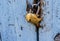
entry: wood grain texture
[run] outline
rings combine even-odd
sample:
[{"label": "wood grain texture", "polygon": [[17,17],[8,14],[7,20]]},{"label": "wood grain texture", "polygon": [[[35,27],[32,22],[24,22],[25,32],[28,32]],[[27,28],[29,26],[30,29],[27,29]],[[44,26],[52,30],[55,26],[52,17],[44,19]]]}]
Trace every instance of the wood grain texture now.
[{"label": "wood grain texture", "polygon": [[25,20],[26,10],[26,0],[0,0],[0,31],[2,35],[1,34],[2,38],[2,41],[36,41],[36,37],[35,26],[29,23]]},{"label": "wood grain texture", "polygon": [[60,7],[59,2],[60,4],[59,0],[45,0],[46,3],[44,7],[44,16],[43,14],[44,18],[44,19],[42,23],[44,28],[42,29],[40,29],[40,34],[39,38],[40,36],[40,41],[54,41],[54,38],[57,33],[60,33],[60,25],[59,27],[60,23],[60,18],[59,20],[60,14]]},{"label": "wood grain texture", "polygon": [[[34,25],[29,23],[25,20],[26,10],[26,0],[0,0],[0,32],[1,36],[0,34],[1,38],[0,36],[0,41],[36,41],[37,37],[36,39],[36,30],[35,32],[36,29]],[[60,0],[45,0],[46,3],[43,9],[44,11],[44,15],[43,13],[44,18],[41,24],[42,26],[43,24],[43,29],[40,28],[39,31],[39,41],[54,41],[54,38],[57,33],[60,33]],[[32,4],[31,2],[33,1],[31,0],[28,1]]]}]

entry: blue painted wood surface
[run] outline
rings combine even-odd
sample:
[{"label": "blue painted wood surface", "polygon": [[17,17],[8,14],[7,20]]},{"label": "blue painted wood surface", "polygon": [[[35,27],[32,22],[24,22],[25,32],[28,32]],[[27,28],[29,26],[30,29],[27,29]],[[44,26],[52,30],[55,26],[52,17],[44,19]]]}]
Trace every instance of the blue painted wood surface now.
[{"label": "blue painted wood surface", "polygon": [[[36,30],[35,32],[36,29],[34,25],[29,23],[25,20],[26,10],[26,0],[0,0],[0,41],[36,41]],[[46,3],[44,7],[43,6],[44,13],[43,14],[44,18],[41,24],[42,26],[43,24],[43,29],[40,28],[39,31],[39,41],[54,41],[54,38],[57,33],[60,33],[60,0],[44,0],[45,4]],[[32,3],[34,1],[30,0],[28,1]]]},{"label": "blue painted wood surface", "polygon": [[36,41],[36,37],[35,26],[32,25],[25,20],[26,10],[26,0],[0,0],[0,30],[2,38],[2,41]]},{"label": "blue painted wood surface", "polygon": [[60,3],[59,5],[60,1],[60,0],[45,0],[46,4],[45,8],[44,6],[45,10],[44,8],[44,14],[45,14],[43,22],[44,22],[43,25],[44,23],[43,27],[44,25],[44,29],[40,29],[40,34],[39,38],[40,36],[40,41],[54,41],[54,38],[57,33],[60,33],[60,18],[59,20],[60,16]]}]

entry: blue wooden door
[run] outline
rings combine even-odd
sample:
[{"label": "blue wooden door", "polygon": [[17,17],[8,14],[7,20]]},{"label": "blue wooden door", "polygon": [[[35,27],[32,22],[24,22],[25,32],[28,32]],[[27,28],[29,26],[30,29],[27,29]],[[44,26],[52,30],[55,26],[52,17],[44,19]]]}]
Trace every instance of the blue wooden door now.
[{"label": "blue wooden door", "polygon": [[[38,41],[35,39],[37,39],[36,35],[36,31],[34,30],[36,30],[35,26],[27,22],[25,18],[26,12],[26,0],[0,0],[0,41]],[[54,38],[57,33],[60,33],[60,0],[42,0],[45,2],[45,6],[43,8],[43,17],[44,17],[42,22],[41,25],[43,26],[43,30],[41,27],[39,30],[39,41],[54,41]],[[30,0],[28,1],[31,3],[34,1]]]}]

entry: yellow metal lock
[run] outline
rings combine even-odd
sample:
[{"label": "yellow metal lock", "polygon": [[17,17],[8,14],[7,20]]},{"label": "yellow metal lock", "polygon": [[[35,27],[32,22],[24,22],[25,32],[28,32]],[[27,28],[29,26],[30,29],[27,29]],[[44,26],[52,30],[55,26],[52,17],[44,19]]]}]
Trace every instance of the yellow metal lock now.
[{"label": "yellow metal lock", "polygon": [[38,15],[36,14],[31,13],[27,13],[26,15],[26,19],[27,21],[32,23],[37,26],[39,25],[39,23],[42,19],[43,18],[38,18]]}]

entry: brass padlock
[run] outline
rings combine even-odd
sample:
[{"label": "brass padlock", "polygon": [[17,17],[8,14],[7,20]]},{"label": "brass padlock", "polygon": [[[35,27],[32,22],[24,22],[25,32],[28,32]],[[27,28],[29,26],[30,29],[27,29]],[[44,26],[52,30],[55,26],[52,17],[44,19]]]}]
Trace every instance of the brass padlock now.
[{"label": "brass padlock", "polygon": [[26,19],[27,21],[32,23],[37,26],[39,26],[39,22],[43,19],[42,18],[38,18],[38,15],[36,14],[31,13],[27,13],[26,15]]}]

